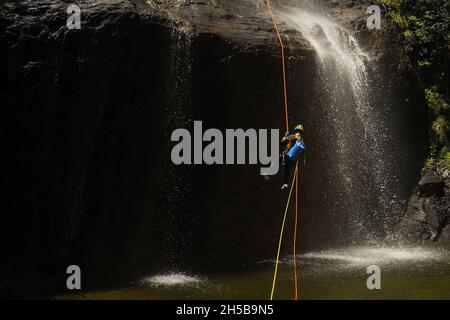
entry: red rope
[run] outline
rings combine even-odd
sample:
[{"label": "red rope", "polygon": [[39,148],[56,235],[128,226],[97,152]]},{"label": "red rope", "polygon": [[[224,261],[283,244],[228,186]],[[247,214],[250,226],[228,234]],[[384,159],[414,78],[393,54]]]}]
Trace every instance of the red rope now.
[{"label": "red rope", "polygon": [[[283,83],[284,105],[285,121],[286,131],[289,131],[288,106],[286,72],[285,57],[284,46],[275,17],[274,17],[271,5],[269,0],[265,0],[266,5],[270,16],[271,16],[278,40],[281,48],[282,68]],[[295,288],[294,296],[294,300],[298,300],[298,281],[296,261],[296,249],[297,235],[298,213],[298,179],[299,175],[297,170],[298,166],[298,162],[297,161],[295,176],[296,174],[295,182],[296,186],[295,197],[295,223],[294,228],[293,251],[294,284]],[[271,300],[272,298],[274,285],[272,289]],[[274,276],[274,281],[276,279]]]}]

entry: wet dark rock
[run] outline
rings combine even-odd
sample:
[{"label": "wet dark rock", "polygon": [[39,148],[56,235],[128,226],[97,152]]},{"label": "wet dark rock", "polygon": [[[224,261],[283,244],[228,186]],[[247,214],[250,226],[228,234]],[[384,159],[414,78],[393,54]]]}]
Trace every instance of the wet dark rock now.
[{"label": "wet dark rock", "polygon": [[427,240],[436,241],[440,240],[445,241],[449,241],[450,227],[448,226],[450,223],[450,166],[445,161],[436,163],[432,165],[428,165],[423,169],[422,176],[409,201],[408,208],[405,216],[399,226],[398,237],[403,240],[418,241],[423,241]]},{"label": "wet dark rock", "polygon": [[[280,178],[274,177],[267,181],[260,176],[258,167],[230,166],[175,167],[170,162],[170,133],[176,128],[189,126],[192,120],[202,120],[207,128],[280,128],[284,120],[280,107],[282,88],[279,49],[270,19],[262,2],[234,0],[200,1],[170,1],[116,0],[78,1],[82,9],[82,31],[65,28],[67,1],[45,0],[2,1],[0,16],[0,70],[4,82],[0,89],[0,124],[5,166],[2,181],[8,193],[1,210],[5,217],[0,225],[1,249],[4,256],[0,265],[0,297],[65,291],[65,268],[70,264],[79,264],[85,276],[84,288],[91,289],[102,284],[126,282],[138,274],[147,274],[158,270],[207,271],[231,270],[262,259],[273,258],[285,194],[280,191]],[[301,250],[335,244],[347,235],[345,212],[341,212],[342,198],[335,188],[337,155],[331,153],[335,135],[326,122],[327,109],[322,108],[315,54],[298,33],[281,26],[288,51],[288,88],[292,119],[300,119],[308,129],[307,142],[311,144],[300,183],[301,221]],[[361,26],[365,12],[337,5],[334,12],[348,26],[360,25],[359,34],[367,49],[375,51],[385,67],[378,72],[389,75],[389,83],[376,83],[380,91],[399,92],[399,97],[379,96],[395,105],[390,118],[403,117],[402,135],[398,136],[401,157],[402,194],[409,195],[414,186],[422,155],[417,126],[424,117],[416,81],[410,71],[400,68],[396,38],[367,34]],[[292,230],[287,228],[286,240],[292,236]],[[372,48],[369,39],[378,39]],[[291,250],[290,242],[282,250]]]},{"label": "wet dark rock", "polygon": [[[68,30],[66,8],[72,1],[2,1],[0,16],[0,68],[3,84],[0,89],[0,114],[2,145],[5,149],[3,183],[9,194],[0,211],[8,213],[0,227],[2,253],[7,257],[0,264],[0,297],[65,290],[65,268],[72,263],[79,264],[84,272],[85,287],[129,279],[140,270],[146,274],[155,270],[178,268],[227,267],[258,259],[268,250],[272,251],[272,243],[253,242],[253,254],[234,252],[231,242],[238,243],[234,234],[247,232],[249,237],[265,228],[269,239],[277,232],[271,226],[278,221],[278,216],[271,216],[275,208],[268,206],[258,214],[267,218],[256,222],[253,227],[239,230],[229,223],[227,203],[239,212],[254,211],[243,198],[264,187],[258,184],[260,177],[256,169],[246,185],[232,184],[233,178],[243,175],[242,169],[229,171],[228,187],[215,192],[205,199],[204,190],[218,190],[214,183],[227,171],[198,170],[192,178],[197,184],[191,188],[184,169],[177,170],[177,181],[171,181],[174,168],[170,164],[170,131],[189,124],[176,119],[183,114],[218,127],[252,126],[266,127],[265,119],[271,119],[272,127],[281,122],[279,110],[273,107],[280,101],[278,45],[268,16],[261,20],[253,14],[244,19],[229,11],[232,6],[223,0],[225,8],[211,15],[212,9],[205,4],[198,8],[163,7],[167,2],[161,2],[153,7],[142,1],[111,0],[79,1],[82,11],[82,30]],[[248,106],[259,100],[258,107],[269,111],[253,123],[254,112]],[[290,52],[296,50],[299,62],[304,48],[292,46]],[[196,102],[196,112],[189,111],[188,100]],[[241,119],[241,123],[230,123],[228,119]]]},{"label": "wet dark rock", "polygon": [[[277,39],[274,35],[273,25],[263,1],[245,0],[225,0],[203,1],[187,1],[183,2],[177,1],[160,1],[152,0],[142,6],[144,12],[150,6],[165,13],[173,19],[189,27],[193,27],[196,33],[212,33],[217,34],[238,44],[246,45],[272,47],[278,50],[278,44]],[[293,51],[299,51],[311,48],[298,32],[296,37],[286,41],[286,45]]]}]

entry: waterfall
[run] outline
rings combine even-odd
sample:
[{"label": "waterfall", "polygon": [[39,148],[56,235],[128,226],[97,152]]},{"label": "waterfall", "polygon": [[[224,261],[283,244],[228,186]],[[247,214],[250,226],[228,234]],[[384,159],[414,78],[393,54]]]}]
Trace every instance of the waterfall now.
[{"label": "waterfall", "polygon": [[[183,253],[187,241],[186,229],[192,219],[188,217],[190,205],[188,199],[191,189],[191,183],[192,167],[187,166],[183,167],[173,165],[168,157],[164,159],[163,169],[165,173],[162,186],[160,187],[161,199],[161,205],[160,212],[162,224],[160,226],[164,233],[164,250],[166,257],[165,263],[169,271],[177,271],[185,263]],[[171,30],[167,72],[166,89],[164,95],[164,110],[165,118],[162,122],[166,141],[170,141],[172,132],[178,128],[188,127],[192,122],[192,94],[193,60],[192,50],[193,40],[192,34],[188,28],[174,25]],[[170,155],[170,144],[165,144],[163,155]]]},{"label": "waterfall", "polygon": [[389,148],[389,132],[393,130],[382,120],[383,106],[373,106],[371,102],[370,67],[373,63],[369,55],[363,51],[354,35],[348,30],[318,8],[315,3],[308,1],[301,1],[298,7],[288,7],[278,8],[277,15],[285,27],[299,31],[315,50],[316,61],[321,89],[324,93],[322,104],[328,117],[326,121],[332,127],[335,143],[335,149],[330,151],[337,162],[339,176],[336,183],[342,190],[347,203],[345,207],[347,212],[341,214],[347,214],[351,240],[355,242],[377,240],[385,237],[393,223],[391,219],[396,216],[397,200],[391,180],[393,173],[387,153]]}]

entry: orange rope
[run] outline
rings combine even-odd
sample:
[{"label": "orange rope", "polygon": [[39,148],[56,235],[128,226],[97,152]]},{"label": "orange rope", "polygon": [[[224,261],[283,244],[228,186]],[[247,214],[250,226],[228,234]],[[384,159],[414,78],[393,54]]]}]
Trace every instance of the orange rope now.
[{"label": "orange rope", "polygon": [[[269,0],[265,0],[269,15],[271,16],[273,23],[281,49],[282,67],[283,85],[284,103],[285,121],[286,131],[289,131],[288,106],[287,90],[286,79],[286,72],[285,57],[284,46],[279,30],[275,17],[273,14],[272,8]],[[298,300],[298,279],[297,274],[296,251],[297,234],[298,216],[298,176],[299,178],[298,169],[298,162],[297,160],[294,176],[293,183],[295,179],[295,223],[294,228],[293,251],[294,284],[295,287],[294,300]],[[278,263],[279,253],[284,226],[284,219],[283,221],[283,226],[281,232],[279,244],[279,248],[277,256],[277,260],[273,282],[271,296],[271,300],[273,299],[273,295],[275,286],[276,276]],[[285,209],[288,210],[288,204]],[[291,187],[291,193],[292,191],[292,185]],[[286,211],[284,216],[286,217]]]},{"label": "orange rope", "polygon": [[288,116],[288,102],[287,95],[286,74],[285,59],[284,46],[278,27],[276,20],[273,14],[272,8],[269,0],[265,0],[265,3],[267,7],[269,13],[272,19],[273,23],[281,48],[282,64],[283,85],[284,101],[285,121],[286,131],[289,131]]}]

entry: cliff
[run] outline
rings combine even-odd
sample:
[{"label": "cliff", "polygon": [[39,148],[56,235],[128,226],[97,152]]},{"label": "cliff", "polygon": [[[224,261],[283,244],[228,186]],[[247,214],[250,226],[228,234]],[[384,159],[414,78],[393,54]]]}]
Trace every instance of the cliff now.
[{"label": "cliff", "polygon": [[[175,128],[189,127],[193,120],[202,120],[205,128],[281,128],[283,124],[281,71],[279,49],[270,20],[261,2],[245,1],[153,1],[79,1],[82,11],[82,30],[69,30],[65,27],[67,2],[48,0],[2,2],[0,19],[0,70],[5,77],[0,92],[2,138],[5,147],[3,184],[8,193],[1,207],[6,217],[0,228],[3,255],[9,258],[1,262],[1,295],[8,296],[65,290],[65,269],[70,264],[78,264],[83,269],[85,288],[128,281],[133,277],[159,270],[229,271],[246,264],[273,257],[285,195],[280,190],[280,178],[262,179],[257,166],[211,166],[177,167],[170,163],[170,134]],[[314,51],[299,33],[282,24],[283,36],[287,43],[290,117],[305,124],[309,148],[300,183],[301,223],[301,250],[349,244],[346,204],[337,185],[337,154],[333,154],[336,136],[325,104]],[[426,148],[426,135],[418,126],[426,129],[424,103],[414,72],[403,63],[405,58],[398,46],[394,25],[373,34],[365,29],[364,8],[343,3],[331,8],[338,20],[356,32],[363,45],[380,63],[379,82],[374,81],[377,93],[372,102],[387,106],[383,116],[401,131],[390,150],[399,185],[400,205],[406,209],[406,202],[417,181]],[[290,238],[292,231],[289,227],[285,238]]]},{"label": "cliff", "polygon": [[450,227],[448,227],[450,220],[450,171],[448,163],[440,161],[431,165],[426,165],[423,170],[421,178],[412,196],[409,201],[408,208],[405,216],[398,228],[397,238],[403,241],[423,242],[429,240],[434,242],[439,241],[449,244],[450,238]]}]

